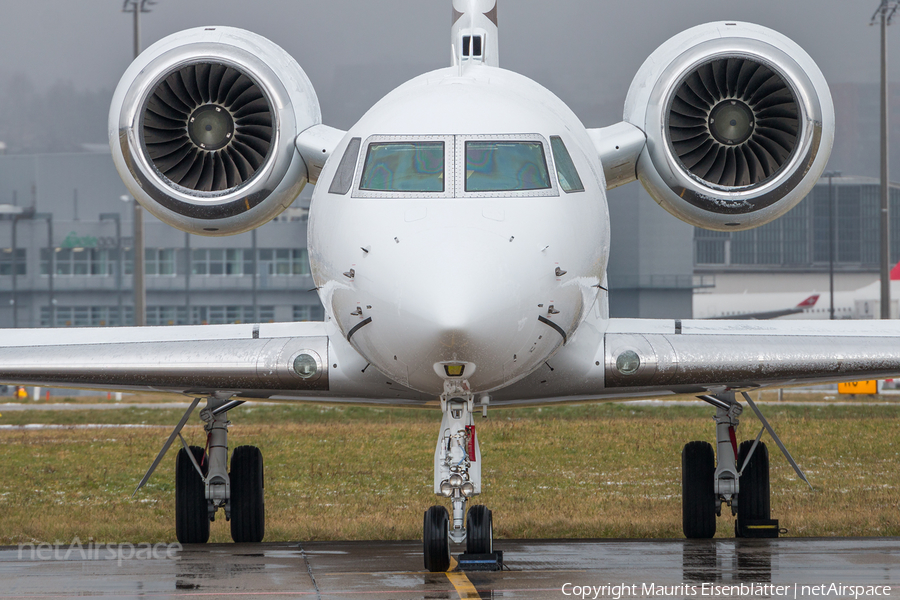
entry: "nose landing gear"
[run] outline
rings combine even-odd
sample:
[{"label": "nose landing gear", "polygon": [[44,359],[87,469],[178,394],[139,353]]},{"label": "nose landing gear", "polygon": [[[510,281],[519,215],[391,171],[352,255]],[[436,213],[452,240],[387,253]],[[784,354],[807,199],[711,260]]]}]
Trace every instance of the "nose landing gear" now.
[{"label": "nose landing gear", "polygon": [[443,414],[440,432],[434,456],[434,490],[436,495],[451,498],[452,516],[444,506],[433,506],[425,512],[423,531],[423,544],[425,568],[433,572],[446,571],[450,566],[450,542],[459,544],[465,542],[468,554],[487,554],[493,552],[492,512],[482,505],[472,506],[466,516],[466,506],[468,499],[481,493],[481,456],[472,416],[474,397],[465,390],[449,385],[441,399]]}]

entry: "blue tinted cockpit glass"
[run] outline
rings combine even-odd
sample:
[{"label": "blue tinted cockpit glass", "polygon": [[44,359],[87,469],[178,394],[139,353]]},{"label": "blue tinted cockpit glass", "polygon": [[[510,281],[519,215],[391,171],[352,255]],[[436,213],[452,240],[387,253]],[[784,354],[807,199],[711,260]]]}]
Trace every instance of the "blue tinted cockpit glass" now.
[{"label": "blue tinted cockpit glass", "polygon": [[487,192],[520,191],[547,189],[551,187],[542,144],[537,142],[477,141],[467,141],[466,146],[466,180],[465,191],[470,192]]},{"label": "blue tinted cockpit glass", "polygon": [[368,191],[433,192],[444,192],[444,142],[386,142],[384,143],[373,143],[369,145],[359,189]]}]

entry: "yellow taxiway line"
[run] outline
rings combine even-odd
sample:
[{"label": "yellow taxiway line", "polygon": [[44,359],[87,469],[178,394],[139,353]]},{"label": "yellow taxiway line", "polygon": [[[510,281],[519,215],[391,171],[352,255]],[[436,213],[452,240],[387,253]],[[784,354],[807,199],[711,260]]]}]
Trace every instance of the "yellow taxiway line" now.
[{"label": "yellow taxiway line", "polygon": [[450,569],[445,573],[449,580],[462,600],[481,600],[479,593],[463,571],[455,571],[458,565],[457,561],[451,557]]}]

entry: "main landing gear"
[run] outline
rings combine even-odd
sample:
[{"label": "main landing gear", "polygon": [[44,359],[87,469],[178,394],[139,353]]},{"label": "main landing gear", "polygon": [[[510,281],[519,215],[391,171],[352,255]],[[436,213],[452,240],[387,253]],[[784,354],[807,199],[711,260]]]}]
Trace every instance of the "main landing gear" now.
[{"label": "main landing gear", "polygon": [[763,442],[748,440],[737,446],[735,432],[742,409],[732,393],[700,398],[716,406],[717,453],[706,441],[694,441],[685,445],[682,454],[682,502],[684,535],[690,539],[712,538],[716,531],[716,515],[722,516],[723,505],[729,506],[732,514],[737,516],[735,530],[738,538],[750,528],[774,529],[772,538],[777,536],[777,524],[766,524],[770,519],[770,495],[768,450]]},{"label": "main landing gear", "polygon": [[463,390],[448,388],[441,400],[443,415],[440,432],[434,457],[434,490],[437,495],[451,499],[452,515],[441,505],[432,506],[425,512],[423,528],[423,544],[425,568],[432,572],[447,571],[451,561],[450,543],[461,543],[465,541],[467,554],[488,554],[493,552],[492,512],[482,505],[471,506],[466,514],[466,506],[468,499],[481,493],[481,456],[472,416],[474,397]]},{"label": "main landing gear", "polygon": [[227,429],[230,424],[227,418],[227,410],[237,404],[210,398],[207,407],[201,411],[201,417],[205,422],[208,452],[198,446],[184,447],[179,451],[176,460],[176,537],[180,543],[205,543],[209,540],[210,524],[219,508],[223,508],[226,520],[230,520],[232,537],[235,542],[259,542],[263,539],[265,530],[264,475],[263,459],[260,450],[253,446],[238,446],[232,454],[230,474],[227,469]]}]

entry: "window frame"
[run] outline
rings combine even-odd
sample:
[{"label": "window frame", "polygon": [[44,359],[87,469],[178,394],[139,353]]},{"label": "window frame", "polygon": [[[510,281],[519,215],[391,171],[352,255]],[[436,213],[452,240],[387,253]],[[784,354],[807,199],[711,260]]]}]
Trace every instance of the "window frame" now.
[{"label": "window frame", "polygon": [[[564,141],[560,135],[552,135],[550,138],[550,148],[556,168],[557,179],[561,188],[566,194],[579,193],[585,192],[585,186],[574,160]],[[578,186],[572,186],[572,182],[568,182],[572,189],[567,189],[562,184],[562,174],[560,170],[561,165],[564,161],[557,160],[557,152],[554,146],[554,141],[558,141],[560,153],[570,166],[577,180]]]},{"label": "window frame", "polygon": [[[556,172],[556,167],[548,141],[541,134],[482,134],[478,135],[457,135],[455,165],[460,165],[455,182],[456,193],[455,198],[513,198],[536,197],[559,197],[558,178]],[[478,191],[466,191],[466,171],[464,167],[466,159],[466,142],[538,142],[541,146],[550,187],[531,190]]]},{"label": "window frame", "polygon": [[[335,172],[328,190],[328,194],[342,195],[346,195],[353,187],[356,170],[356,165],[359,160],[359,156],[362,145],[362,141],[360,137],[353,137],[349,142]],[[349,177],[345,178],[349,171]]]},{"label": "window frame", "polygon": [[[537,197],[560,197],[559,180],[551,144],[545,136],[535,133],[520,133],[518,134],[469,134],[447,135],[373,135],[364,140],[358,152],[351,193],[351,198],[412,199],[453,198],[457,199],[472,198],[514,198]],[[465,148],[468,141],[536,142],[540,143],[551,187],[533,190],[477,191],[469,192],[465,190]],[[365,162],[368,156],[370,143],[411,143],[420,141],[431,142],[437,141],[444,142],[445,187],[443,192],[381,191],[364,190],[360,188]]]},{"label": "window frame", "polygon": [[[351,197],[358,198],[454,198],[455,167],[454,156],[455,136],[449,135],[374,135],[366,138],[360,150],[354,176]],[[444,191],[403,191],[399,190],[379,191],[361,189],[361,182],[366,161],[372,144],[387,143],[415,143],[418,142],[442,142],[444,146]]]}]

